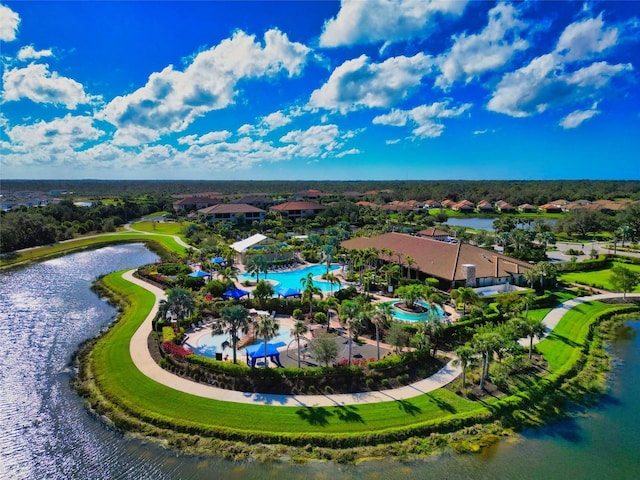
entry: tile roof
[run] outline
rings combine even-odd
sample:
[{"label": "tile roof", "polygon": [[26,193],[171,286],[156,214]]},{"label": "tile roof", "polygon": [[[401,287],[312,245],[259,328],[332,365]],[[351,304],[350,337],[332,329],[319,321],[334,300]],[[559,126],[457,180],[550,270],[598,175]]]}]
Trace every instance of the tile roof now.
[{"label": "tile roof", "polygon": [[380,250],[384,248],[395,252],[390,256],[380,255],[380,259],[398,262],[398,253],[402,264],[407,256],[413,257],[414,261],[413,267],[430,276],[452,281],[463,281],[467,278],[463,268],[463,264],[472,264],[476,266],[476,278],[497,277],[504,277],[513,274],[519,274],[533,267],[528,262],[518,260],[471,245],[463,243],[453,244],[439,241],[428,238],[396,233],[388,233],[373,237],[360,237],[341,242],[342,246],[347,249],[364,249],[370,247]]},{"label": "tile roof", "polygon": [[265,210],[246,204],[233,204],[220,204],[214,205],[210,207],[204,208],[199,210],[199,213],[208,214],[225,214],[248,213],[256,213],[265,212]]},{"label": "tile roof", "polygon": [[301,201],[293,201],[291,202],[287,202],[277,205],[270,207],[270,210],[284,211],[299,210],[323,210],[327,207],[315,202]]}]

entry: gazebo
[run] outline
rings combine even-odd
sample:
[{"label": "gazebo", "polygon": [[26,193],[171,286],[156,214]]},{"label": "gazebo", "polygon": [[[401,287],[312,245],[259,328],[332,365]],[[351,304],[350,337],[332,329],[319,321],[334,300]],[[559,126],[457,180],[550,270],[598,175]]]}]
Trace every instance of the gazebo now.
[{"label": "gazebo", "polygon": [[278,290],[278,296],[280,296],[284,298],[295,297],[301,297],[302,295],[301,291],[299,289],[291,288],[283,288]]},{"label": "gazebo", "polygon": [[237,300],[243,297],[244,296],[249,295],[249,292],[238,288],[235,288],[224,292],[222,295],[223,298],[229,299],[229,298]]},{"label": "gazebo", "polygon": [[247,365],[254,369],[258,359],[272,360],[278,367],[284,367],[280,362],[280,354],[275,345],[267,343],[266,348],[266,358],[265,355],[265,347],[262,343],[248,346],[245,348]]}]

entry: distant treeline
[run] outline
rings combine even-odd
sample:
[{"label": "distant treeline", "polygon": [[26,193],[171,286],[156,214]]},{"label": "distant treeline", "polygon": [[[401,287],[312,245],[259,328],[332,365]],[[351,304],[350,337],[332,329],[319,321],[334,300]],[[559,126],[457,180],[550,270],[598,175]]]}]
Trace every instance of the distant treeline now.
[{"label": "distant treeline", "polygon": [[569,201],[625,198],[640,199],[640,180],[575,180],[527,181],[515,180],[457,181],[453,180],[439,181],[262,181],[134,180],[3,180],[0,188],[3,194],[18,191],[38,191],[42,192],[63,191],[73,192],[75,196],[99,197],[104,196],[135,196],[146,194],[161,196],[183,193],[219,192],[224,194],[243,193],[265,193],[277,195],[286,195],[305,190],[314,189],[326,193],[333,193],[383,191],[380,195],[383,200],[438,200],[450,199],[456,201],[467,199],[475,203],[483,199],[490,201],[504,200],[514,205],[528,203],[539,205],[558,199],[565,199]]}]

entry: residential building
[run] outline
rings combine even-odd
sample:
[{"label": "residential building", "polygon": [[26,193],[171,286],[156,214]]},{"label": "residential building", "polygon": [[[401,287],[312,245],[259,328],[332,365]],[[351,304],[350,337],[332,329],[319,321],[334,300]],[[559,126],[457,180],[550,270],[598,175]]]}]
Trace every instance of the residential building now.
[{"label": "residential building", "polygon": [[231,203],[227,204],[219,204],[197,210],[199,214],[207,216],[210,222],[223,221],[228,221],[235,224],[263,220],[266,213],[266,211],[248,204],[240,204]]},{"label": "residential building", "polygon": [[322,211],[326,209],[326,207],[316,202],[304,201],[294,201],[292,202],[287,202],[270,207],[269,210],[283,215],[290,219],[301,219],[312,218]]}]

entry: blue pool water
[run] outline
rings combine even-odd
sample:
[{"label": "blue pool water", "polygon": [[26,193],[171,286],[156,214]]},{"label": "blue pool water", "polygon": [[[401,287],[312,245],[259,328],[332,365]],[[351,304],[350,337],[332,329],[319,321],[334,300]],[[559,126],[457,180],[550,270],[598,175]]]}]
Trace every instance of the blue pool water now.
[{"label": "blue pool water", "polygon": [[[310,271],[315,277],[326,273],[326,265],[316,264],[300,269],[278,272],[268,272],[267,279],[273,282],[278,282],[275,286],[276,291],[280,289],[285,289],[290,288],[302,290],[301,279],[305,278]],[[314,280],[314,285],[319,287],[325,293],[331,291],[331,286],[329,282],[318,280]],[[246,281],[255,281],[256,277],[249,274],[246,273],[238,275],[241,282]],[[341,268],[337,265],[332,265],[329,272],[335,272]],[[334,284],[333,289],[334,292],[343,287]],[[262,273],[259,278],[264,279],[264,275]]]},{"label": "blue pool water", "polygon": [[[414,322],[419,321],[427,321],[432,314],[430,312],[420,313],[408,313],[394,307],[393,314],[394,318],[398,320]],[[437,307],[438,314],[441,318],[445,318],[446,316],[443,310],[439,307]],[[429,308],[429,304],[425,302],[420,301],[419,304],[425,308]],[[394,305],[401,300],[397,300],[390,303]]]},{"label": "blue pool water", "polygon": [[[197,344],[187,342],[188,347],[196,354],[214,358],[217,352],[221,352],[223,356],[229,355],[229,359],[233,356],[233,351],[229,336],[228,334],[220,334],[218,335],[205,335],[197,339]],[[279,349],[288,345],[292,339],[290,332],[290,326],[286,325],[281,325],[278,335],[274,338],[270,339],[268,343],[273,345]],[[242,359],[244,355],[244,349],[237,349],[237,358]],[[263,339],[257,339],[253,345],[259,345],[263,344]],[[228,342],[229,346],[222,347],[224,342]]]}]

